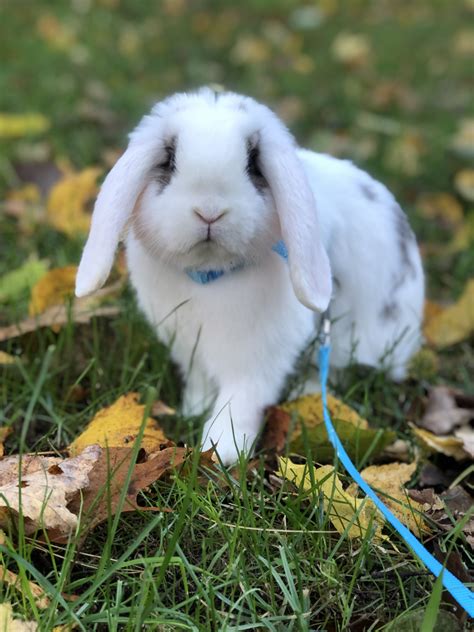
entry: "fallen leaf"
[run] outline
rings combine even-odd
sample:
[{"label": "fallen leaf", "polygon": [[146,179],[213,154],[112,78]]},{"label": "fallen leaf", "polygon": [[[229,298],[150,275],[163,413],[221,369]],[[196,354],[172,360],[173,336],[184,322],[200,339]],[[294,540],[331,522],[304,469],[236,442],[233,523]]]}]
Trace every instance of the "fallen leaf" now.
[{"label": "fallen leaf", "polygon": [[19,619],[14,619],[12,607],[10,603],[2,603],[0,606],[0,630],[3,632],[35,632],[38,628],[37,623],[30,621],[23,621]]},{"label": "fallen leaf", "polygon": [[77,516],[68,508],[68,504],[75,493],[88,487],[90,471],[101,454],[99,446],[91,446],[78,456],[66,459],[32,455],[10,456],[0,460],[0,527],[7,527],[20,513],[25,521],[24,525],[25,533],[30,534],[42,528],[68,535],[77,527]]},{"label": "fallen leaf", "polygon": [[369,498],[359,499],[344,491],[342,484],[333,466],[327,465],[316,468],[311,464],[299,465],[294,463],[289,459],[280,457],[277,474],[293,482],[299,487],[309,491],[314,489],[313,480],[316,484],[316,491],[322,492],[324,509],[327,513],[329,519],[339,534],[347,533],[350,538],[361,538],[365,537],[369,528],[375,528],[374,539],[385,539],[381,532],[385,521],[373,502]]},{"label": "fallen leaf", "polygon": [[47,272],[36,282],[31,291],[31,297],[29,305],[29,312],[30,316],[34,316],[44,312],[49,307],[62,304],[69,298],[73,296],[77,271],[77,266],[65,266],[67,267],[53,269]]},{"label": "fallen leaf", "polygon": [[[28,585],[28,589],[34,597],[36,606],[41,609],[47,608],[50,604],[50,600],[43,589],[39,585],[34,582],[27,580]],[[5,583],[20,591],[22,590],[22,581],[18,575],[2,566],[0,569],[0,581]],[[0,630],[2,630],[1,626]]]},{"label": "fallen leaf", "polygon": [[7,353],[3,351],[0,351],[0,366],[4,366],[13,365],[16,363],[16,357]]},{"label": "fallen leaf", "polygon": [[[82,452],[87,446],[95,444],[105,448],[132,447],[142,425],[146,406],[138,403],[139,394],[131,392],[120,397],[110,406],[98,411],[85,429],[72,443],[69,447],[70,454],[76,455]],[[168,440],[162,430],[152,418],[148,417],[146,421],[142,440],[140,445],[148,453],[159,451],[161,445],[165,444]]]},{"label": "fallen leaf", "polygon": [[49,129],[50,123],[48,119],[43,115],[35,113],[18,114],[8,113],[0,113],[0,139],[8,139],[19,138],[30,135],[43,133]]},{"label": "fallen leaf", "polygon": [[431,318],[425,323],[424,330],[424,334],[430,344],[438,348],[444,348],[453,345],[462,341],[470,336],[474,333],[474,279],[471,279],[467,284],[462,295],[457,302],[450,306],[445,308],[439,313]]},{"label": "fallen leaf", "polygon": [[80,233],[86,233],[89,229],[91,215],[86,208],[88,203],[96,196],[98,188],[97,180],[102,172],[101,168],[89,167],[77,173],[67,173],[59,182],[54,185],[49,194],[47,202],[47,220],[55,229],[73,237]]},{"label": "fallen leaf", "polygon": [[12,427],[10,426],[2,426],[4,427],[0,427],[0,456],[1,458],[4,454],[4,445],[3,445],[6,438],[10,435],[12,431]]},{"label": "fallen leaf", "polygon": [[462,441],[462,446],[465,452],[474,460],[474,428],[467,423],[459,428],[454,431],[454,436],[458,439]]},{"label": "fallen leaf", "polygon": [[470,419],[474,418],[474,409],[465,408],[458,405],[455,398],[455,391],[451,388],[444,386],[435,386],[430,389],[428,399],[427,407],[421,419],[417,421],[417,425],[428,430],[437,435],[445,435],[450,433],[454,428],[466,424]]},{"label": "fallen leaf", "polygon": [[[423,509],[421,505],[415,501],[410,499],[407,491],[404,486],[411,478],[417,467],[416,461],[410,464],[394,462],[389,464],[369,466],[360,472],[363,479],[376,491],[380,498],[391,510],[393,514],[415,534],[429,531],[422,517]],[[351,487],[352,494],[357,486]]]},{"label": "fallen leaf", "polygon": [[32,257],[18,268],[4,275],[0,279],[0,303],[10,302],[19,298],[25,291],[30,289],[47,271],[47,262]]},{"label": "fallen leaf", "polygon": [[413,432],[420,441],[422,445],[431,452],[438,452],[454,458],[459,461],[469,458],[469,454],[464,448],[464,441],[461,439],[454,436],[438,436],[426,430],[417,427],[411,424]]},{"label": "fallen leaf", "polygon": [[474,169],[470,169],[466,168],[457,173],[454,179],[454,184],[455,188],[462,197],[471,202],[474,202]]},{"label": "fallen leaf", "polygon": [[415,205],[420,215],[426,219],[433,220],[441,220],[447,227],[456,228],[462,225],[464,220],[463,208],[457,199],[450,193],[441,192],[439,193],[425,193],[418,198]]},{"label": "fallen leaf", "polygon": [[[132,463],[133,449],[128,447],[119,448],[101,449],[101,456],[96,463],[89,476],[90,482],[88,488],[83,491],[81,496],[77,495],[70,503],[69,507],[73,512],[87,516],[86,531],[88,532],[119,510],[123,512],[151,509],[157,511],[171,511],[155,507],[146,508],[138,506],[137,495],[166,474],[182,466],[192,452],[188,449],[172,446],[145,456],[143,461]],[[211,468],[212,464],[210,456],[212,450],[199,455],[201,463]],[[124,488],[131,468],[132,470],[130,480],[122,506],[121,501]],[[64,541],[64,537],[59,534],[55,541]]]},{"label": "fallen leaf", "polygon": [[461,119],[458,124],[458,129],[454,137],[451,142],[451,146],[454,151],[463,157],[470,158],[474,157],[474,118],[468,118],[464,119]]},{"label": "fallen leaf", "polygon": [[388,168],[396,172],[410,176],[415,176],[419,174],[422,168],[422,157],[425,151],[425,144],[420,134],[416,132],[407,131],[395,138],[388,144],[385,162]]},{"label": "fallen leaf", "polygon": [[365,66],[368,62],[371,55],[371,46],[368,39],[365,35],[343,32],[337,35],[331,46],[331,52],[336,60],[350,67],[355,68]]},{"label": "fallen leaf", "polygon": [[471,247],[474,243],[474,214],[471,213],[462,224],[456,229],[451,241],[444,246],[444,251],[447,255],[459,253]]},{"label": "fallen leaf", "polygon": [[110,297],[116,292],[118,288],[122,287],[122,282],[118,283],[94,292],[92,295],[75,300],[71,307],[62,305],[56,305],[47,309],[40,315],[28,318],[16,324],[0,328],[0,342],[32,332],[45,327],[51,327],[57,331],[69,322],[80,324],[88,323],[94,317],[110,317],[115,316],[120,313],[120,307],[117,305],[109,305],[101,306],[97,304],[103,300]]},{"label": "fallen leaf", "polygon": [[[317,456],[319,462],[333,461],[334,450],[328,438],[322,415],[322,403],[320,394],[306,396],[270,409],[267,424],[278,443],[278,451],[283,443],[284,435],[290,433],[289,440],[289,449],[296,453],[303,454],[307,443]],[[370,449],[372,454],[376,454],[395,439],[396,435],[391,431],[373,429],[368,427],[368,422],[355,411],[332,396],[328,394],[328,408],[335,428],[348,453],[355,458],[365,454]],[[267,436],[264,447],[270,450],[271,446]],[[293,416],[295,420],[293,429],[291,422]]]}]

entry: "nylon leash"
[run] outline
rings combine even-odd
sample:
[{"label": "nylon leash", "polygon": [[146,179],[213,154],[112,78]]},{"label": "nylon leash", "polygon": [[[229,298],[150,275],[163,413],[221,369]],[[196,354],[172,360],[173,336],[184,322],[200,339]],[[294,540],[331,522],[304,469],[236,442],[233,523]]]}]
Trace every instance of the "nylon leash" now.
[{"label": "nylon leash", "polygon": [[470,617],[474,617],[474,593],[454,575],[440,564],[408,528],[404,526],[378,497],[371,487],[361,476],[349,457],[340,440],[332,423],[327,406],[327,385],[330,355],[330,321],[326,312],[322,318],[322,340],[319,352],[319,361],[321,388],[321,393],[323,408],[323,416],[328,436],[334,448],[338,458],[346,470],[357,484],[374,503],[388,521],[396,530],[415,555],[431,572],[437,578],[442,575],[441,581],[444,587],[464,610],[468,613]]}]

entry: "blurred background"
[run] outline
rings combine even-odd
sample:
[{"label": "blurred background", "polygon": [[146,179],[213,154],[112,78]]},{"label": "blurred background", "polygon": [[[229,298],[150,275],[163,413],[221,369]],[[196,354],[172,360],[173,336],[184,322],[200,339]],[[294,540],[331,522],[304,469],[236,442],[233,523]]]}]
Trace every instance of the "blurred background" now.
[{"label": "blurred background", "polygon": [[351,159],[383,181],[394,191],[411,217],[422,244],[431,290],[447,299],[458,294],[474,264],[470,243],[474,225],[469,210],[474,198],[472,169],[474,129],[471,70],[474,50],[473,0],[312,0],[243,0],[238,3],[214,0],[84,0],[12,1],[2,2],[0,28],[0,196],[2,200],[0,273],[18,266],[32,250],[40,257],[55,255],[55,264],[77,263],[88,221],[74,222],[74,211],[62,219],[51,218],[45,229],[41,209],[46,203],[52,185],[65,175],[94,167],[78,186],[88,209],[97,183],[125,145],[127,133],[154,102],[171,93],[210,83],[250,95],[272,106],[306,147]]}]

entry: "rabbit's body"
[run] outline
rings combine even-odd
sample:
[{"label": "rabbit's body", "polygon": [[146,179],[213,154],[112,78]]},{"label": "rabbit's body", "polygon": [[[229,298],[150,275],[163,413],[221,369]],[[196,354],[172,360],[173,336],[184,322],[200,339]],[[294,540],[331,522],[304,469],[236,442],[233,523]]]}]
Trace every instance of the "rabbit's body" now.
[{"label": "rabbit's body", "polygon": [[[185,412],[198,414],[214,399],[212,412],[204,430],[204,447],[215,443],[224,463],[234,461],[239,450],[250,447],[259,432],[265,406],[275,402],[301,354],[316,334],[319,318],[314,310],[325,310],[332,295],[328,256],[334,282],[331,303],[333,366],[343,367],[351,360],[374,366],[386,366],[396,380],[403,377],[408,359],[419,345],[424,283],[419,251],[404,214],[386,188],[349,162],[303,150],[295,151],[287,131],[268,109],[247,98],[229,94],[218,97],[206,89],[194,95],[179,95],[159,105],[132,135],[129,149],[105,181],[95,209],[93,227],[78,278],[78,294],[83,294],[103,282],[113,256],[102,217],[110,206],[119,206],[112,232],[116,243],[119,233],[132,216],[127,242],[128,263],[139,304],[180,367],[186,382],[184,401]],[[199,284],[188,275],[189,270],[223,274],[209,283]],[[288,262],[271,248],[283,237],[289,252]],[[138,175],[128,174],[135,166]],[[100,260],[94,254],[103,249]]]}]

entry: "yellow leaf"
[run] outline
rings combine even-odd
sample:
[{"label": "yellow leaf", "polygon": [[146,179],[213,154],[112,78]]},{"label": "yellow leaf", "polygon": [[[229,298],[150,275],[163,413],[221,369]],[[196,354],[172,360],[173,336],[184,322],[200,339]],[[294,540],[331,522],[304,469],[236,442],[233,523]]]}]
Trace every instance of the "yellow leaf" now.
[{"label": "yellow leaf", "polygon": [[15,356],[9,354],[5,352],[0,350],[0,366],[12,365],[15,364],[16,360],[15,361]]},{"label": "yellow leaf", "polygon": [[427,321],[424,327],[424,334],[429,343],[438,348],[444,348],[463,341],[474,333],[474,278],[468,282],[462,295],[456,303],[444,309],[439,313],[435,315]]},{"label": "yellow leaf", "polygon": [[438,436],[426,430],[413,426],[412,427],[413,432],[421,442],[429,451],[441,453],[454,458],[459,461],[470,458],[469,454],[464,450],[464,441],[460,438],[451,435],[445,436]]},{"label": "yellow leaf", "polygon": [[12,427],[10,426],[2,426],[4,427],[0,427],[0,456],[4,456],[4,445],[3,445],[6,438],[10,435],[12,431]]},{"label": "yellow leaf", "polygon": [[33,134],[38,134],[44,132],[49,128],[50,124],[47,118],[43,115],[34,113],[24,114],[20,114],[0,113],[0,138],[7,139],[18,138]]},{"label": "yellow leaf", "polygon": [[468,201],[473,202],[474,200],[474,169],[470,168],[466,168],[458,172],[455,177],[454,182],[455,187],[459,194]]},{"label": "yellow leaf", "polygon": [[[311,394],[281,405],[282,409],[290,413],[295,412],[299,414],[305,421],[306,427],[311,427],[323,423],[322,406],[322,401],[321,394]],[[332,395],[328,394],[327,399],[328,409],[332,419],[342,420],[360,428],[367,429],[369,426],[367,421],[359,415],[356,411],[340,401]],[[295,430],[294,436],[297,431]]]},{"label": "yellow leaf", "polygon": [[327,465],[317,468],[311,464],[301,465],[293,463],[290,459],[280,458],[278,475],[282,476],[309,491],[313,489],[312,479],[317,483],[317,489],[322,492],[324,509],[334,527],[340,534],[347,533],[350,538],[361,538],[365,537],[369,528],[375,527],[374,539],[385,539],[381,532],[385,522],[383,517],[369,498],[359,499],[343,490],[342,484],[335,471],[333,466]]},{"label": "yellow leaf", "polygon": [[0,630],[3,632],[35,632],[38,628],[37,623],[30,621],[23,621],[19,619],[14,619],[12,607],[10,603],[2,603],[0,606]]},{"label": "yellow leaf", "polygon": [[429,531],[420,514],[422,513],[422,506],[408,496],[404,486],[411,478],[417,467],[416,462],[411,464],[394,462],[386,465],[374,466],[370,466],[361,471],[361,476],[378,494],[381,499],[391,510],[394,515],[413,532],[416,534]]},{"label": "yellow leaf", "polygon": [[[86,428],[73,442],[69,447],[69,451],[73,455],[81,453],[88,446],[96,444],[102,447],[131,447],[137,436],[143,421],[145,406],[138,403],[138,394],[133,392],[122,396],[112,405],[98,411]],[[141,445],[148,452],[159,450],[159,445],[167,442],[167,438],[159,426],[152,418],[147,418]]]},{"label": "yellow leaf", "polygon": [[54,186],[50,192],[47,203],[47,218],[49,223],[59,231],[71,236],[75,236],[79,233],[87,233],[90,223],[90,215],[87,211],[87,205],[97,194],[97,178],[102,172],[101,168],[91,167],[77,173],[68,173]]},{"label": "yellow leaf", "polygon": [[454,196],[448,193],[427,193],[420,196],[416,202],[416,206],[421,216],[427,219],[441,220],[449,226],[456,228],[463,224],[464,218],[462,206]]},{"label": "yellow leaf", "polygon": [[369,41],[366,36],[358,34],[353,34],[342,31],[335,39],[332,44],[331,49],[332,53],[336,60],[346,65],[353,67],[358,67],[367,64],[371,54],[371,46]]},{"label": "yellow leaf", "polygon": [[68,266],[66,267],[53,269],[45,273],[43,277],[32,288],[29,306],[29,314],[32,316],[42,313],[48,308],[54,305],[60,305],[64,303],[66,299],[74,294],[75,281],[77,270],[77,266]]}]

